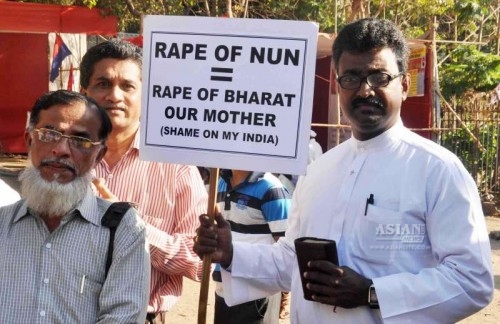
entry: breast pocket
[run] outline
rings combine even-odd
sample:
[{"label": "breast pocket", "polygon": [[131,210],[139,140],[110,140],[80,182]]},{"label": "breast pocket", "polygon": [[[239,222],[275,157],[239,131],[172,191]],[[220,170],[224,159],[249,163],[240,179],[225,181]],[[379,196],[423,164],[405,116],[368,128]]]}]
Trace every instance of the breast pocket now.
[{"label": "breast pocket", "polygon": [[94,298],[98,297],[102,289],[103,284],[102,281],[96,280],[93,275],[85,274],[82,272],[78,273],[76,278],[77,282],[76,281],[77,286],[75,291],[80,295],[84,295],[88,298]]},{"label": "breast pocket", "polygon": [[425,219],[417,215],[392,210],[385,208],[369,205],[366,215],[357,219],[359,220],[358,227],[360,229],[357,236],[357,242],[361,252],[360,256],[371,263],[384,265],[393,264],[397,261],[398,264],[405,264],[404,259],[408,258],[408,261],[416,257],[429,257],[431,253],[429,244],[426,233]]},{"label": "breast pocket", "polygon": [[68,317],[66,323],[75,323],[80,321],[83,323],[95,323],[97,320],[97,316],[99,309],[99,299],[103,285],[102,281],[96,279],[93,274],[78,271],[73,277],[73,286],[70,292],[66,292],[69,298],[65,301],[68,305],[68,309],[80,310],[78,314],[69,312],[64,315]]}]

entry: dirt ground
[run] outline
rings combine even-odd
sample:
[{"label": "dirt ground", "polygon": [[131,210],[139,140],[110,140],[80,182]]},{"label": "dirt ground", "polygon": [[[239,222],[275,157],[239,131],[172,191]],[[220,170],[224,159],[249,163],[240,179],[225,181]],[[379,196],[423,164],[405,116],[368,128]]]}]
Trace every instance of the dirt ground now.
[{"label": "dirt ground", "polygon": [[[490,239],[492,251],[492,259],[494,271],[495,286],[494,299],[487,307],[470,317],[459,322],[461,324],[496,324],[500,323],[500,240]],[[189,280],[184,280],[184,286],[183,295],[178,303],[174,307],[172,311],[168,314],[169,323],[180,324],[185,324],[198,323],[198,309],[200,284]],[[206,324],[213,324],[213,308],[214,304],[213,285],[211,282],[208,295],[208,304],[206,312]],[[500,218],[496,217],[486,217],[489,232],[500,231]],[[284,320],[280,320],[280,324],[290,324],[289,318]]]}]

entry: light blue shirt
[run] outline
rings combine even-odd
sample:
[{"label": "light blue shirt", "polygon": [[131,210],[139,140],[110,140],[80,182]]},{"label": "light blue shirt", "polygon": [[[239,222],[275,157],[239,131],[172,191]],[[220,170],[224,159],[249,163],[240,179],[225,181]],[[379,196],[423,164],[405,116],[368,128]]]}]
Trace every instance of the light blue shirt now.
[{"label": "light blue shirt", "polygon": [[105,276],[105,265],[109,239],[109,228],[101,226],[101,218],[110,203],[94,196],[90,190],[74,211],[63,217],[59,227],[50,233],[42,219],[29,213],[23,200],[12,205],[0,208],[0,323],[82,323],[144,323],[149,295],[150,263],[148,249],[145,236],[145,224],[138,216],[135,210],[130,209],[123,218],[115,233],[113,261],[106,279]]}]

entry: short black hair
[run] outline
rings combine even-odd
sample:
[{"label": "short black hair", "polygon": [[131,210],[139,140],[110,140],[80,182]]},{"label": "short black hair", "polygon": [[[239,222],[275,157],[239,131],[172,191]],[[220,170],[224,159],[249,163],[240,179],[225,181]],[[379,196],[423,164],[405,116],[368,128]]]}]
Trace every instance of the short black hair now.
[{"label": "short black hair", "polygon": [[409,48],[405,38],[402,32],[393,22],[384,19],[368,18],[364,18],[348,24],[341,29],[334,41],[332,49],[333,59],[335,66],[337,72],[341,55],[345,52],[354,53],[363,53],[368,52],[374,49],[391,48],[395,54],[397,61],[399,72],[406,72],[408,66]]},{"label": "short black hair", "polygon": [[98,105],[96,101],[91,98],[77,92],[62,90],[46,92],[37,99],[31,111],[29,121],[29,130],[33,130],[40,119],[40,114],[42,110],[47,110],[56,105],[68,105],[76,103],[82,103],[89,109],[96,111],[101,121],[101,125],[99,133],[99,140],[104,141],[107,139],[112,130],[112,124],[110,118],[105,110]]},{"label": "short black hair", "polygon": [[111,58],[121,60],[131,60],[135,62],[142,71],[142,48],[135,45],[127,41],[118,39],[112,39],[96,45],[87,50],[87,51],[83,57],[80,66],[80,84],[82,88],[86,88],[89,86],[91,75],[93,74],[96,63],[104,59]]}]

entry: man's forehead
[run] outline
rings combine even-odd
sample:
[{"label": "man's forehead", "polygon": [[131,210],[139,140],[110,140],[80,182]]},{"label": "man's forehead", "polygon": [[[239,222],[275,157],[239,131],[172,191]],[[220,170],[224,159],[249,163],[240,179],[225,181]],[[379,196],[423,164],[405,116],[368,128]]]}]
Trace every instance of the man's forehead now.
[{"label": "man's forehead", "polygon": [[392,69],[393,67],[397,69],[397,60],[394,52],[389,48],[382,48],[360,53],[356,52],[344,52],[340,57],[339,62],[338,71],[343,72],[357,73],[366,72],[386,71]]},{"label": "man's forehead", "polygon": [[124,83],[141,83],[141,77],[140,75],[128,74],[129,73],[125,74],[107,73],[102,71],[94,74],[90,79],[94,82],[108,82],[113,83],[111,82]]},{"label": "man's forehead", "polygon": [[126,73],[134,75],[141,72],[141,67],[137,62],[130,59],[126,59],[124,60],[107,58],[99,61],[95,63],[93,71],[93,75],[104,75],[118,72],[122,73]]},{"label": "man's forehead", "polygon": [[52,106],[40,111],[40,116],[36,127],[43,127],[61,130],[71,128],[72,131],[81,132],[98,132],[101,123],[97,111],[94,109],[88,108],[84,103],[78,102],[70,104],[60,104]]}]

